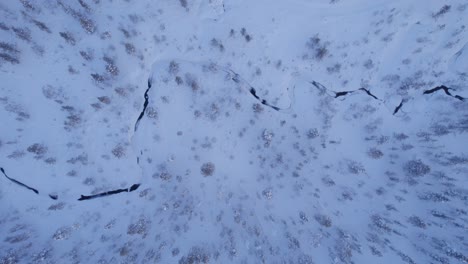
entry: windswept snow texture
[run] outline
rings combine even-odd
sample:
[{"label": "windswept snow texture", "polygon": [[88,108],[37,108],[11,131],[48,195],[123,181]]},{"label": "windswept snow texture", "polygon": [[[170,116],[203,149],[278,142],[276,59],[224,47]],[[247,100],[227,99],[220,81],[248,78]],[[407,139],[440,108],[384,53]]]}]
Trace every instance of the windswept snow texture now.
[{"label": "windswept snow texture", "polygon": [[209,0],[149,1],[69,0],[7,0],[0,3],[0,176],[0,263],[412,263],[468,263],[468,31],[468,3],[464,0],[395,0],[297,0],[285,1]]}]

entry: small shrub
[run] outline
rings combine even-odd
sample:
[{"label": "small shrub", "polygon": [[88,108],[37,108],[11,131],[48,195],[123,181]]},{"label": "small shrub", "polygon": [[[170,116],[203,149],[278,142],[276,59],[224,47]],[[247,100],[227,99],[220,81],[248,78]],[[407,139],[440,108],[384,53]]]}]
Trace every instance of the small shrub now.
[{"label": "small shrub", "polygon": [[178,73],[180,69],[180,67],[178,63],[174,61],[171,61],[169,64],[169,70],[168,68],[169,73],[174,75]]},{"label": "small shrub", "polygon": [[221,41],[214,38],[213,38],[210,43],[211,45],[212,46],[219,49],[220,52],[223,52],[224,50],[224,46]]},{"label": "small shrub", "polygon": [[272,199],[273,193],[271,188],[266,188],[268,189],[264,189],[262,192],[262,195],[265,199],[270,200]]},{"label": "small shrub", "polygon": [[153,107],[147,107],[146,112],[145,112],[148,118],[155,119],[159,118],[158,117],[158,113],[157,110]]},{"label": "small shrub", "polygon": [[70,129],[78,127],[82,122],[82,119],[80,115],[76,114],[71,114],[66,117],[66,121],[64,121],[65,128],[66,130],[70,130]]},{"label": "small shrub", "polygon": [[182,85],[183,83],[183,81],[181,77],[180,76],[176,76],[175,79],[175,83],[176,81],[177,85]]},{"label": "small shrub", "polygon": [[318,48],[315,52],[315,59],[320,60],[322,60],[328,53],[328,49],[325,47],[322,47]]},{"label": "small shrub", "polygon": [[307,134],[306,134],[308,139],[313,139],[318,137],[319,135],[319,133],[317,129],[315,128],[311,129],[310,128],[307,132]]},{"label": "small shrub", "polygon": [[98,97],[98,100],[103,103],[106,104],[110,104],[111,102],[110,98],[107,96],[100,96],[102,97]]},{"label": "small shrub", "polygon": [[25,0],[20,0],[21,3],[25,9],[31,11],[35,11],[36,9],[37,8],[33,6],[30,2],[31,1]]},{"label": "small shrub", "polygon": [[58,210],[62,210],[65,206],[65,203],[61,202],[60,203],[54,204],[49,207],[48,210],[54,211]]},{"label": "small shrub", "polygon": [[370,157],[374,159],[380,159],[383,155],[382,151],[376,148],[370,148],[367,153],[369,157]]},{"label": "small shrub", "polygon": [[43,144],[35,143],[27,148],[27,151],[36,155],[37,158],[39,158],[41,157],[48,152],[48,148],[44,145]]},{"label": "small shrub", "polygon": [[125,49],[127,53],[127,54],[131,55],[135,54],[136,50],[135,46],[133,44],[129,43],[125,43]]},{"label": "small shrub", "polygon": [[185,83],[191,88],[193,92],[197,92],[199,89],[200,88],[196,78],[192,75],[188,73],[185,76]]},{"label": "small shrub", "polygon": [[322,181],[322,182],[325,186],[330,187],[336,185],[336,184],[329,176],[325,176],[321,179]]},{"label": "small shrub", "polygon": [[116,157],[120,159],[121,158],[125,156],[125,148],[121,145],[120,144],[113,148],[112,150],[112,154]]},{"label": "small shrub", "polygon": [[418,217],[416,216],[412,216],[408,218],[408,222],[412,224],[414,226],[425,229],[426,227],[426,225],[424,221]]},{"label": "small shrub", "polygon": [[35,25],[41,30],[46,32],[50,34],[51,33],[52,33],[50,29],[42,22],[36,20],[32,20]]},{"label": "small shrub", "polygon": [[188,4],[187,0],[179,0],[180,3],[183,8],[188,9]]},{"label": "small shrub", "polygon": [[164,181],[168,181],[172,178],[172,174],[166,171],[164,171],[159,174],[159,178],[163,180]]},{"label": "small shrub", "polygon": [[90,19],[81,15],[79,17],[80,24],[85,31],[89,34],[93,34],[97,29],[95,23]]},{"label": "small shrub", "polygon": [[252,109],[255,111],[253,112],[258,114],[263,112],[264,111],[264,107],[260,104],[259,103],[255,103],[252,107]]},{"label": "small shrub", "polygon": [[45,158],[44,162],[50,165],[52,165],[56,163],[56,158],[50,157],[46,159]]},{"label": "small shrub", "polygon": [[410,176],[416,177],[420,177],[425,175],[429,173],[431,170],[429,166],[425,164],[420,160],[410,160],[412,161],[408,161],[404,166],[404,171]]},{"label": "small shrub", "polygon": [[61,32],[59,33],[62,38],[64,38],[67,43],[73,46],[76,44],[76,41],[72,34],[73,33],[67,32]]},{"label": "small shrub", "polygon": [[314,217],[315,220],[321,225],[325,227],[331,227],[332,223],[331,218],[327,216],[322,214],[315,214]]},{"label": "small shrub", "polygon": [[327,72],[330,74],[335,73],[339,73],[341,69],[341,64],[337,63],[338,64],[335,64],[331,67],[327,67]]},{"label": "small shrub", "polygon": [[264,147],[268,147],[270,146],[274,136],[274,134],[273,132],[266,129],[265,129],[262,134],[262,138],[264,142]]},{"label": "small shrub", "polygon": [[5,52],[14,53],[19,53],[19,49],[18,51],[15,46],[12,44],[4,42],[0,42],[0,49],[4,50]]},{"label": "small shrub", "polygon": [[140,218],[137,222],[129,225],[128,227],[127,234],[132,235],[137,235],[135,234],[141,235],[144,237],[146,237],[151,225],[151,221],[145,218]]},{"label": "small shrub", "polygon": [[71,237],[72,229],[71,227],[61,227],[54,233],[53,238],[55,240],[66,240],[70,238]]},{"label": "small shrub", "polygon": [[31,37],[31,31],[27,28],[20,28],[12,27],[12,29],[15,33],[17,37],[27,42],[31,42],[32,38]]},{"label": "small shrub", "polygon": [[3,61],[10,62],[8,63],[15,64],[19,64],[20,62],[18,58],[6,53],[0,53],[0,59]]},{"label": "small shrub", "polygon": [[363,165],[359,163],[354,161],[350,161],[349,163],[348,161],[348,171],[353,174],[357,174],[365,172],[365,169]]},{"label": "small shrub", "polygon": [[24,157],[26,153],[24,151],[17,150],[13,151],[10,155],[6,156],[10,159],[18,159],[23,157],[23,155]]},{"label": "small shrub", "polygon": [[81,51],[79,52],[80,54],[83,58],[84,59],[87,61],[90,61],[94,59],[93,52],[91,51]]},{"label": "small shrub", "polygon": [[251,35],[247,33],[246,29],[244,28],[242,28],[240,32],[241,32],[241,35],[245,38],[246,42],[250,42],[252,39]]},{"label": "small shrub", "polygon": [[90,12],[92,10],[89,6],[89,5],[84,2],[83,0],[78,0],[81,6],[88,12]]},{"label": "small shrub", "polygon": [[449,12],[451,8],[451,6],[449,5],[444,5],[437,13],[433,13],[432,16],[435,20],[436,19]]},{"label": "small shrub", "polygon": [[107,79],[102,75],[97,73],[93,73],[92,75],[91,73],[91,76],[96,83],[102,83]]},{"label": "small shrub", "polygon": [[210,263],[210,254],[205,250],[199,247],[196,246],[191,248],[187,256],[182,257],[179,261],[179,264],[193,264]]},{"label": "small shrub", "polygon": [[106,63],[106,71],[112,75],[115,76],[119,75],[119,69],[115,64],[114,60],[106,56],[104,56],[103,59]]},{"label": "small shrub", "polygon": [[363,63],[365,64],[363,64],[366,69],[372,69],[374,66],[374,64],[372,60],[370,59],[367,60]]},{"label": "small shrub", "polygon": [[321,61],[329,52],[327,48],[328,43],[326,42],[322,42],[318,35],[314,35],[316,36],[310,38],[306,44],[307,47],[312,51],[314,58],[315,59]]},{"label": "small shrub", "polygon": [[10,28],[2,22],[0,22],[0,29],[6,31],[8,31]]},{"label": "small shrub", "polygon": [[206,177],[208,176],[212,176],[215,170],[215,165],[211,162],[206,162],[208,163],[204,163],[201,167],[201,171],[202,175]]}]

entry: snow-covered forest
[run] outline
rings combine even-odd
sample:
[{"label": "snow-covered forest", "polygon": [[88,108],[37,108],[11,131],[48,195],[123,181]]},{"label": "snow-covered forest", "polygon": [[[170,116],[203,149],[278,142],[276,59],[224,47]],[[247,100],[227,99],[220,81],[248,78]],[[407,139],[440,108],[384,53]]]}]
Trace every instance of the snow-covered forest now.
[{"label": "snow-covered forest", "polygon": [[464,0],[294,0],[286,1],[264,0],[1,0],[0,11],[0,263],[278,263],[319,264],[334,263],[468,263],[468,2]]}]

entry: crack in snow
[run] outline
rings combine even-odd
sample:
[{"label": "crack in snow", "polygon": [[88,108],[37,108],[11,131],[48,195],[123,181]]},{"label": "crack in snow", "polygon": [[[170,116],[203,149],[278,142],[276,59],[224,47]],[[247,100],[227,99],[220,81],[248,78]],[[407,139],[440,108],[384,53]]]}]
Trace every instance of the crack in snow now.
[{"label": "crack in snow", "polygon": [[135,124],[134,131],[136,131],[138,127],[140,121],[143,117],[149,102],[149,98],[148,93],[151,88],[152,83],[151,79],[148,79],[148,87],[145,92],[144,94],[144,98],[145,100],[143,106],[143,108]]},{"label": "crack in snow", "polygon": [[453,97],[459,100],[463,101],[467,98],[465,98],[459,95],[452,95],[450,92],[450,90],[454,90],[454,89],[446,87],[445,85],[442,85],[428,90],[425,90],[423,93],[424,95],[429,94],[431,94],[440,90],[442,90],[444,91],[446,95]]},{"label": "crack in snow", "polygon": [[223,70],[226,72],[230,74],[231,74],[235,75],[231,77],[231,81],[232,80],[236,83],[240,83],[241,81],[245,83],[250,87],[249,89],[249,93],[262,104],[275,110],[276,111],[285,110],[289,109],[289,107],[284,109],[282,109],[274,105],[270,104],[267,100],[263,99],[258,96],[255,88],[250,85],[244,80],[241,78],[239,74],[230,69],[226,70]]},{"label": "crack in snow", "polygon": [[396,113],[398,113],[398,112],[401,108],[402,107],[405,100],[402,100],[400,103],[395,109],[393,113],[394,116]]},{"label": "crack in snow", "polygon": [[124,192],[132,192],[136,190],[140,187],[140,184],[133,184],[131,187],[123,189],[119,189],[111,191],[99,193],[100,194],[91,195],[87,196],[85,195],[81,195],[81,197],[77,200],[79,201],[88,200],[97,198],[101,198],[103,197],[112,195]]},{"label": "crack in snow", "polygon": [[[88,195],[90,196],[83,195],[77,200],[79,201],[93,199],[107,196],[124,192],[132,192],[136,190],[140,187],[140,184],[134,184],[130,187],[125,189],[119,189],[101,193],[94,195]],[[3,167],[0,167],[0,171],[3,173],[6,178],[14,183],[23,187],[30,190],[39,195],[40,194],[38,190],[27,185],[15,179],[8,176],[5,171]],[[48,197],[54,200],[58,200],[58,195],[54,194],[48,194]]]},{"label": "crack in snow", "polygon": [[[355,92],[360,90],[365,92],[368,95],[379,101],[386,103],[386,101],[380,99],[365,88],[360,88],[356,90],[348,91],[341,91],[337,92],[330,90],[321,84],[315,81],[313,81],[309,82],[322,92],[326,93],[327,95],[332,97],[335,98],[341,97]],[[445,85],[441,85],[423,92],[423,95],[431,94],[440,90],[444,91],[446,95],[453,97],[461,101],[466,101],[464,100],[468,98],[465,98],[459,95],[454,95],[450,93],[450,90],[454,90],[454,89],[446,87]],[[404,103],[405,103],[409,100],[407,99],[403,99],[393,112],[393,116],[394,115],[400,111]],[[330,94],[330,92],[334,94],[334,96]]]},{"label": "crack in snow", "polygon": [[[4,175],[7,179],[15,183],[16,184],[21,186],[29,190],[30,190],[39,195],[39,191],[38,190],[27,185],[15,179],[8,176],[5,171],[1,166],[0,169],[0,170]],[[48,194],[48,197],[54,200],[57,200],[58,198],[58,196],[54,194]]]},{"label": "crack in snow", "polygon": [[9,177],[6,173],[4,169],[0,167],[0,170],[4,175],[7,179],[13,182],[18,185],[19,185],[36,193],[37,194],[39,194],[39,192],[38,190],[27,185],[15,179]]}]

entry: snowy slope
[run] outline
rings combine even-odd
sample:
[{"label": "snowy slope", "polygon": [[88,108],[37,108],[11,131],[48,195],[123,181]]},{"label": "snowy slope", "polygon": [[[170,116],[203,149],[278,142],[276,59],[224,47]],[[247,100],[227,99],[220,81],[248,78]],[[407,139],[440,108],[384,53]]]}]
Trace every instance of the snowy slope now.
[{"label": "snowy slope", "polygon": [[[107,1],[103,0],[51,1],[6,0],[0,3],[0,111],[0,167],[4,169],[0,181],[0,263],[467,263],[468,131],[468,39],[467,35],[468,7],[467,1],[389,1],[341,0],[244,1],[217,0],[143,1]],[[90,199],[85,198],[119,189],[118,193]]]}]

